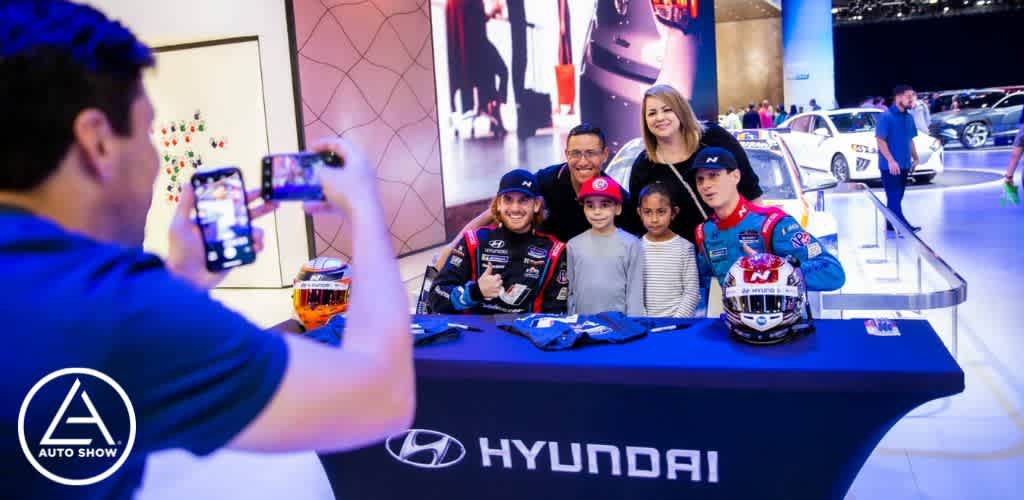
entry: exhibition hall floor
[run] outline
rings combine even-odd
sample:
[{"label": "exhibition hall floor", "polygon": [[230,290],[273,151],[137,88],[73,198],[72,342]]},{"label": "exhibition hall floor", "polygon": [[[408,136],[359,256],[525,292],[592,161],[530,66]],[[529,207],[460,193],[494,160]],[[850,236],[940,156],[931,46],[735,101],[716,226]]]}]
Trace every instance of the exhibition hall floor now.
[{"label": "exhibition hall floor", "polygon": [[[979,182],[952,187],[942,179],[937,187],[916,187],[908,192],[904,204],[909,220],[924,227],[919,236],[968,281],[968,301],[959,307],[959,361],[966,374],[966,391],[960,395],[923,406],[904,418],[886,435],[857,478],[847,498],[896,500],[1017,499],[1024,489],[1024,373],[1024,338],[1020,333],[1020,307],[1024,298],[1024,263],[1017,248],[1024,234],[1024,207],[1001,206],[999,178],[979,174],[1002,172],[1009,156],[1008,147],[982,151],[947,151],[946,164],[950,179],[969,178]],[[316,456],[310,453],[270,456],[222,451],[200,460],[180,451],[168,451],[152,456],[139,497],[144,500],[191,498],[227,498],[308,500],[334,498]],[[260,324],[268,327],[290,315],[289,290],[221,290],[214,295]],[[853,209],[849,194],[830,197],[827,202],[837,214],[839,225],[863,225],[873,214]],[[433,250],[402,259],[402,273],[412,296],[418,291],[421,273]],[[849,273],[860,273],[863,266],[854,251],[841,256]],[[949,321],[932,321],[945,341],[950,342]]]}]

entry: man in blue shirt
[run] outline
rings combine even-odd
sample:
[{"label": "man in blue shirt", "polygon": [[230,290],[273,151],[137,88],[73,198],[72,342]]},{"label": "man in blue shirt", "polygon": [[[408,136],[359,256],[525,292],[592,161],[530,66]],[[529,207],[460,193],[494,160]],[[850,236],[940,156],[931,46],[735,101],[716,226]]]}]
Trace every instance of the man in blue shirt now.
[{"label": "man in blue shirt", "polygon": [[[913,117],[909,111],[914,105],[915,94],[912,88],[906,85],[899,85],[894,90],[894,98],[892,106],[881,115],[876,131],[876,137],[878,144],[878,159],[881,178],[885,191],[889,210],[915,232],[919,231],[921,227],[911,225],[904,216],[902,209],[902,202],[908,177],[918,165],[918,156],[912,139],[918,134]],[[887,229],[894,229],[887,221]]]},{"label": "man in blue shirt", "polygon": [[[148,134],[155,113],[141,82],[141,71],[154,64],[151,52],[126,29],[92,8],[59,0],[4,2],[0,9],[0,106],[11,126],[0,138],[5,163],[0,174],[0,260],[5,289],[0,307],[6,340],[0,354],[4,375],[0,380],[0,451],[6,459],[5,498],[130,498],[141,482],[148,453],[178,447],[203,456],[223,447],[255,451],[342,450],[366,445],[409,426],[414,406],[414,383],[407,297],[398,272],[371,168],[362,153],[342,140],[325,141],[312,149],[343,157],[344,167],[323,170],[320,175],[327,202],[309,204],[307,212],[337,210],[350,220],[356,259],[352,280],[366,285],[352,289],[344,344],[339,350],[296,336],[264,331],[210,298],[206,292],[225,277],[206,272],[200,231],[193,220],[194,192],[187,188],[169,230],[169,255],[166,262],[142,251],[141,245],[159,159]],[[49,374],[68,369],[85,369],[103,374],[123,389],[121,415],[95,387],[75,392],[93,381],[83,374],[43,383]],[[126,459],[107,469],[92,470],[96,450],[82,443],[105,442]],[[258,190],[249,194],[254,218],[272,212],[273,204],[259,204]],[[88,476],[97,482],[71,487],[57,478]],[[73,453],[62,463],[52,457],[59,452]]]}]

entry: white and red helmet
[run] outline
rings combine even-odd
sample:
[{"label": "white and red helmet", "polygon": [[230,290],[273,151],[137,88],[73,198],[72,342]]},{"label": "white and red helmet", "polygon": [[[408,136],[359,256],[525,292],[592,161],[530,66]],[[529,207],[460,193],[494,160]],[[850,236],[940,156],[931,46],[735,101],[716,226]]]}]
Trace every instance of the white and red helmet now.
[{"label": "white and red helmet", "polygon": [[723,303],[726,321],[732,334],[745,341],[760,344],[781,342],[791,335],[810,328],[804,321],[804,313],[807,303],[805,283],[800,269],[778,256],[769,254],[758,254],[739,258],[731,267],[723,285]]}]

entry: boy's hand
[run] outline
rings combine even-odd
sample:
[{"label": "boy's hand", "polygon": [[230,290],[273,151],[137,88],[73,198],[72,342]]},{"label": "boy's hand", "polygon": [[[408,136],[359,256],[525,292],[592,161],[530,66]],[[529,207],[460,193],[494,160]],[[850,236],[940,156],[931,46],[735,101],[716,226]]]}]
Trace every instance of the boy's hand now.
[{"label": "boy's hand", "polygon": [[741,243],[744,253],[748,256],[752,256],[757,254],[757,252],[752,249],[744,242]]},{"label": "boy's hand", "polygon": [[500,275],[494,274],[490,263],[487,263],[485,273],[479,278],[477,283],[481,293],[486,299],[492,299],[499,296],[503,289],[502,279]]}]

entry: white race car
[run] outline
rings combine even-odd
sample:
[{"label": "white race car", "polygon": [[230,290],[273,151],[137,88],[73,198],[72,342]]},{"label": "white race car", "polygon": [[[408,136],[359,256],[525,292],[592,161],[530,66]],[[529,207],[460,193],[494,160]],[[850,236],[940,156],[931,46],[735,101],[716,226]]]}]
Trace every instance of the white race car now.
[{"label": "white race car", "polygon": [[[877,140],[874,135],[882,110],[868,108],[853,108],[828,111],[818,111],[799,114],[783,122],[781,126],[785,141],[800,167],[829,172],[840,182],[852,180],[880,180],[878,163]],[[912,176],[917,183],[928,183],[943,171],[943,147],[941,141],[920,132],[913,140],[920,161]]]},{"label": "white race car", "polygon": [[[812,197],[811,192],[828,189],[836,185],[836,181],[826,174],[816,175],[800,171],[780,133],[769,130],[745,130],[733,132],[748,156],[753,169],[760,179],[760,186],[764,192],[762,199],[765,205],[777,206],[798,220],[803,227],[814,236],[834,255],[838,255],[837,223],[832,215],[819,209],[819,205]],[[632,166],[637,156],[645,147],[641,138],[635,138],[624,145],[611,160],[605,172],[623,186],[628,186]]]}]

